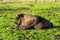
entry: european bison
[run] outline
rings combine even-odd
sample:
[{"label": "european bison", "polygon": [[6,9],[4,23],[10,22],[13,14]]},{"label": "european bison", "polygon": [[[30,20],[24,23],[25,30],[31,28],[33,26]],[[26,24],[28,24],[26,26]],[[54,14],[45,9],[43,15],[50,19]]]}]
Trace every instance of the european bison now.
[{"label": "european bison", "polygon": [[46,19],[42,17],[37,15],[27,14],[25,14],[21,13],[17,15],[14,21],[14,23],[18,26],[14,27],[10,27],[12,28],[19,29],[46,29],[54,27],[53,26],[53,24],[49,21]]}]

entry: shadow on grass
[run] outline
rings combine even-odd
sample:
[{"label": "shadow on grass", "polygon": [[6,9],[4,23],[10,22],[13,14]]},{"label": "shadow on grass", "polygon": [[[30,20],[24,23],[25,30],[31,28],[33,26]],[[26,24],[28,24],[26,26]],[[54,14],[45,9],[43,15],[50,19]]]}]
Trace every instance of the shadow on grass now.
[{"label": "shadow on grass", "polygon": [[53,28],[60,28],[59,24],[58,26],[54,26]]}]

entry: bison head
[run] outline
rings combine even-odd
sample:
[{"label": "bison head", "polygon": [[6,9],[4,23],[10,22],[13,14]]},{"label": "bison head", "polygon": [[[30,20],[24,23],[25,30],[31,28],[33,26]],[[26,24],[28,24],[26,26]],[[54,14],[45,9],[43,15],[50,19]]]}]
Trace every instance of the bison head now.
[{"label": "bison head", "polygon": [[20,25],[21,23],[22,18],[24,14],[20,13],[22,14],[19,14],[15,17],[14,22],[16,25]]}]

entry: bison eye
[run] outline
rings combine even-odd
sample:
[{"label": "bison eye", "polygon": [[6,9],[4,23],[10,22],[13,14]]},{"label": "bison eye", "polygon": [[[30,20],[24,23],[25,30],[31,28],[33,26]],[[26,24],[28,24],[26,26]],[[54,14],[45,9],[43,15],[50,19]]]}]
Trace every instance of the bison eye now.
[{"label": "bison eye", "polygon": [[20,16],[19,14],[18,17]]}]

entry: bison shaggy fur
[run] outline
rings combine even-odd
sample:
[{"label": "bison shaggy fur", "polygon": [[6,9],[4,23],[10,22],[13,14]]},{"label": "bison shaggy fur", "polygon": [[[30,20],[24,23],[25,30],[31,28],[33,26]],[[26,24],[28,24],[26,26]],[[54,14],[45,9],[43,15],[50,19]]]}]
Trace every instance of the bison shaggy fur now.
[{"label": "bison shaggy fur", "polygon": [[15,17],[14,22],[16,25],[15,29],[46,29],[54,27],[53,26],[53,24],[49,21],[46,19],[42,17],[37,15],[29,14],[19,13],[21,14],[19,14]]}]

